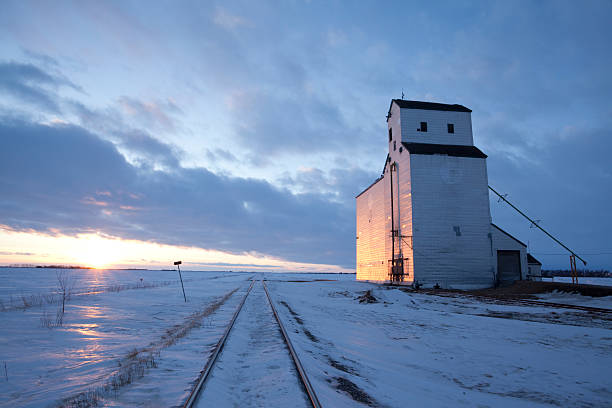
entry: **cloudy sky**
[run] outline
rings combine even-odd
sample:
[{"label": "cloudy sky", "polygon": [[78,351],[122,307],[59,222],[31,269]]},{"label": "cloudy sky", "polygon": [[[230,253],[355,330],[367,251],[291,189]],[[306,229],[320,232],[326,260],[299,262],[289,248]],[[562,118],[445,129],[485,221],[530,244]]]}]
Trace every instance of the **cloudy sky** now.
[{"label": "cloudy sky", "polygon": [[[475,143],[488,155],[489,183],[589,261],[590,268],[612,268],[612,159],[611,2],[527,1],[438,2],[304,1],[253,2],[125,1],[34,2],[0,1],[0,263],[72,263],[124,266],[162,266],[180,256],[195,269],[269,269],[338,271],[355,269],[355,196],[380,174],[387,150],[385,117],[391,98],[408,99],[462,104],[471,108]],[[493,221],[525,242],[546,267],[568,267],[566,253],[509,208],[491,196]]]}]

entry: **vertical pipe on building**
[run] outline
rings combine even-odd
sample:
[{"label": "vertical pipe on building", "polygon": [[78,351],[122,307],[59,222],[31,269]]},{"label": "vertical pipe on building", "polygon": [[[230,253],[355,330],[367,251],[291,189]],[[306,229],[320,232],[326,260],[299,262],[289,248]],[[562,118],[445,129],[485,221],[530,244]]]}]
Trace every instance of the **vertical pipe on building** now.
[{"label": "vertical pipe on building", "polygon": [[[399,163],[395,162],[396,178],[396,185],[397,207],[397,220],[398,224],[396,229],[397,233],[398,243],[398,251],[399,259],[403,258],[402,246],[401,235],[401,215],[400,194],[399,171],[397,168]],[[402,275],[403,273],[403,259],[402,262]]]},{"label": "vertical pipe on building", "polygon": [[394,165],[396,163],[391,163],[389,167],[390,180],[391,212],[391,218],[392,252],[391,265],[390,278],[390,282],[393,283],[395,260],[395,244],[394,219],[393,188],[393,176],[392,176]]}]

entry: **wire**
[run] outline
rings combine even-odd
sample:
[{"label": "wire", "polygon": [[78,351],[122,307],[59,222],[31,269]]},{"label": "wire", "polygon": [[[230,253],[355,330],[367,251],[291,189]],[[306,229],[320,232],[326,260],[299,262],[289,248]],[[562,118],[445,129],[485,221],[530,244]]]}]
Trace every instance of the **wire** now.
[{"label": "wire", "polygon": [[[560,255],[566,256],[569,254],[565,253],[547,253],[537,252],[533,252],[533,254],[540,255],[549,255],[553,256]],[[589,253],[585,253],[581,251],[584,255],[590,256],[607,255],[612,255],[612,252]]]},{"label": "wire", "polygon": [[499,197],[500,201],[501,199],[525,218],[531,222],[531,225],[539,229],[552,239],[569,252],[574,256],[582,261],[586,267],[587,262],[573,251],[566,246],[560,241],[539,225],[539,221],[534,220],[529,217],[514,205],[506,199],[507,194],[503,195],[499,193],[489,185],[488,188]]}]

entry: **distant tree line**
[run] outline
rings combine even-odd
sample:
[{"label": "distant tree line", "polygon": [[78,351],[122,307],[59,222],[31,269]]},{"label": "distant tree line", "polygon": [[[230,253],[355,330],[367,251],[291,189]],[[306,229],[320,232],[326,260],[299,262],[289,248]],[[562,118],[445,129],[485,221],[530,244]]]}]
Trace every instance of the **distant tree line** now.
[{"label": "distant tree line", "polygon": [[11,268],[40,268],[61,269],[93,269],[92,267],[69,265],[44,265],[24,264],[11,264],[7,266],[0,266],[6,268],[6,267]]},{"label": "distant tree line", "polygon": [[[582,277],[612,277],[612,275],[609,270],[599,269],[600,270],[578,269],[577,272],[577,276]],[[571,277],[571,271],[564,269],[558,269],[544,270],[544,268],[541,272],[543,277],[552,277],[556,276],[565,277]]]}]

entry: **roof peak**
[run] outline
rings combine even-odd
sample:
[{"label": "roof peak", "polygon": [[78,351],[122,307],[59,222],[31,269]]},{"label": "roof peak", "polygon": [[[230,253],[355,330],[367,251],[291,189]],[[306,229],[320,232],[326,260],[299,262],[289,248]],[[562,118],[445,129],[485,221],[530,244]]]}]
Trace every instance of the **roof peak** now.
[{"label": "roof peak", "polygon": [[418,109],[429,110],[448,111],[469,112],[473,112],[468,108],[459,104],[447,104],[432,102],[416,101],[400,99],[392,99],[391,105],[395,102],[400,108],[407,109]]}]

